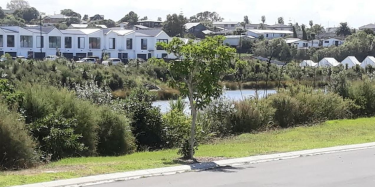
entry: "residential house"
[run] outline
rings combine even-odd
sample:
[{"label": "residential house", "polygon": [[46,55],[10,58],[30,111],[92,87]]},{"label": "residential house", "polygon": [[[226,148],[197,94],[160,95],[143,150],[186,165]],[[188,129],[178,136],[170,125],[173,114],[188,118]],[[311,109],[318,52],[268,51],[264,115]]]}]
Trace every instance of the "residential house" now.
[{"label": "residential house", "polygon": [[148,20],[144,20],[142,21],[138,21],[138,25],[140,25],[151,28],[160,28],[162,27],[162,23],[164,22],[160,21],[156,21]]},{"label": "residential house", "polygon": [[148,30],[151,28],[141,25],[134,25],[134,29],[132,30]]},{"label": "residential house", "polygon": [[230,46],[235,47],[239,46],[241,44],[241,40],[248,39],[255,39],[255,38],[251,36],[237,35],[227,35],[229,36],[225,36],[225,39],[223,43]]},{"label": "residential house", "polygon": [[311,60],[305,60],[303,61],[299,64],[301,68],[302,67],[316,67],[317,65],[318,64]]},{"label": "residential house", "polygon": [[317,67],[332,67],[339,66],[340,64],[336,59],[332,58],[325,58],[321,60],[317,65]]},{"label": "residential house", "polygon": [[310,42],[306,40],[300,40],[293,42],[292,45],[293,46],[298,49],[307,49],[311,46],[309,46]]},{"label": "residential house", "polygon": [[107,29],[103,32],[105,32],[106,42],[104,48],[105,48],[105,52],[109,55],[109,57],[115,58],[116,57],[122,59],[123,61],[127,61],[129,59],[134,59],[136,58],[135,53],[135,44],[136,44],[134,40],[135,36],[135,31],[131,30],[117,29]]},{"label": "residential house", "polygon": [[366,67],[371,66],[375,68],[375,58],[373,56],[369,56],[361,63],[361,67],[364,68],[368,68]]},{"label": "residential house", "polygon": [[240,22],[213,22],[213,27],[218,29],[225,30],[236,30],[236,28],[241,27],[243,27],[240,24]]},{"label": "residential house", "polygon": [[70,29],[83,29],[88,28],[88,24],[72,24],[67,28]]},{"label": "residential house", "polygon": [[356,59],[357,58],[353,56],[349,56],[341,62],[342,65],[343,63],[344,67],[350,68],[354,67],[358,65],[361,65],[361,63]]},{"label": "residential house", "polygon": [[293,31],[293,26],[289,25],[280,24],[276,24],[274,25],[270,25],[266,27],[270,30],[280,30]]},{"label": "residential house", "polygon": [[368,29],[375,31],[375,24],[369,24],[359,27],[359,30],[363,30]]},{"label": "residential house", "polygon": [[18,56],[17,55],[17,51],[19,47],[19,43],[18,36],[19,36],[18,31],[7,27],[8,28],[3,28],[3,26],[0,30],[0,55],[2,55],[5,53],[7,53],[14,57]]},{"label": "residential house", "polygon": [[206,35],[202,32],[207,30],[207,27],[200,23],[187,23],[184,25],[185,29],[186,32],[191,34],[198,38],[204,38],[205,36]]},{"label": "residential house", "polygon": [[157,42],[163,42],[167,43],[172,40],[171,39],[164,31],[160,30],[136,30],[135,33],[135,54],[137,58],[144,59],[148,59],[153,57],[160,58],[168,58],[168,55],[166,51],[156,46]]},{"label": "residential house", "polygon": [[46,24],[56,24],[66,21],[66,19],[68,19],[71,17],[60,14],[56,14],[54,15],[48,15],[43,18],[43,23]]},{"label": "residential house", "polygon": [[[262,24],[246,24],[246,30],[253,30],[260,29],[261,25]],[[268,29],[268,26],[270,25],[264,24],[265,29]]]},{"label": "residential house", "polygon": [[324,47],[339,46],[343,44],[344,42],[343,40],[335,38],[331,38],[327,39],[324,39],[323,42],[322,46]]},{"label": "residential house", "polygon": [[16,11],[14,10],[6,9],[2,9],[5,15],[6,14],[12,14]]},{"label": "residential house", "polygon": [[247,33],[248,36],[253,36],[251,37],[260,38],[258,37],[262,36],[266,39],[282,38],[287,36],[291,36],[293,33],[294,32],[283,30],[248,30]]}]

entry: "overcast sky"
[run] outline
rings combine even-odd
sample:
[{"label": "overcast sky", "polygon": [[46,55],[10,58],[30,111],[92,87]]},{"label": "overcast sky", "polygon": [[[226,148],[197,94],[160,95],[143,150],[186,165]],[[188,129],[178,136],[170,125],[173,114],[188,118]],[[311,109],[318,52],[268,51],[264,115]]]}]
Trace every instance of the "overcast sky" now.
[{"label": "overcast sky", "polygon": [[[31,6],[35,7],[40,11],[49,14],[59,13],[63,9],[70,8],[82,15],[87,14],[90,16],[96,14],[104,14],[106,19],[111,19],[117,21],[130,11],[134,11],[141,17],[146,16],[150,19],[155,20],[160,16],[164,21],[167,14],[178,13],[182,12],[188,18],[196,13],[204,11],[215,11],[225,18],[225,21],[243,21],[244,15],[248,15],[251,23],[259,23],[262,15],[266,16],[266,23],[270,24],[274,24],[280,16],[284,17],[285,23],[294,22],[308,24],[310,20],[327,27],[337,26],[340,22],[348,22],[351,27],[357,28],[366,24],[375,22],[375,15],[373,7],[375,7],[375,1],[365,0],[346,1],[344,0],[227,0],[225,1],[219,0],[126,0],[28,0]],[[11,0],[2,0],[0,6],[6,8],[6,2]]]}]

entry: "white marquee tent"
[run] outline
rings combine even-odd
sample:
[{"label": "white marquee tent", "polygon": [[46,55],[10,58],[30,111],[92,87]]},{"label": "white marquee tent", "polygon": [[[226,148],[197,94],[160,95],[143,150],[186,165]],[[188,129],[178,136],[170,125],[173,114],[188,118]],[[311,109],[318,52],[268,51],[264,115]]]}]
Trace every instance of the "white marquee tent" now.
[{"label": "white marquee tent", "polygon": [[361,65],[361,63],[356,59],[357,58],[353,56],[349,56],[345,59],[343,59],[345,60],[340,63],[343,64],[344,67],[348,66],[346,67],[350,68],[355,67],[357,65]]},{"label": "white marquee tent", "polygon": [[311,60],[305,60],[300,63],[300,67],[313,67],[317,66],[317,63],[316,63]]},{"label": "white marquee tent", "polygon": [[365,68],[370,65],[374,67],[375,67],[375,58],[373,56],[369,56],[362,62],[361,67],[364,68]]},{"label": "white marquee tent", "polygon": [[336,59],[332,58],[325,58],[323,59],[319,62],[317,66],[320,67],[334,67],[340,65],[340,64]]}]

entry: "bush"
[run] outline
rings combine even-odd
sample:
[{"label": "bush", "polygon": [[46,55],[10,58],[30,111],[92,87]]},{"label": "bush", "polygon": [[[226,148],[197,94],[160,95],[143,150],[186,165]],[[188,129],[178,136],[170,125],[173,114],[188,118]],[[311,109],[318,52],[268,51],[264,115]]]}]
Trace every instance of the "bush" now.
[{"label": "bush", "polygon": [[107,108],[103,108],[100,112],[99,122],[98,123],[99,127],[98,132],[98,146],[97,150],[100,155],[105,156],[116,156],[121,155],[128,154],[133,152],[135,147],[134,142],[134,138],[131,132],[130,124],[128,119],[123,116],[116,114]]},{"label": "bush", "polygon": [[230,117],[230,121],[233,126],[233,133],[237,134],[240,133],[248,133],[266,127],[273,122],[274,109],[270,105],[269,100],[265,99],[250,98],[243,101],[234,102],[234,106],[235,110],[234,112]]},{"label": "bush", "polygon": [[277,124],[281,127],[286,128],[292,126],[293,126],[299,123],[299,118],[298,120],[300,108],[299,107],[300,104],[298,100],[287,95],[282,93],[277,94],[273,95],[269,98],[272,102],[272,107],[275,108],[274,119]]},{"label": "bush", "polygon": [[136,139],[137,147],[138,150],[153,150],[162,149],[165,144],[163,141],[163,123],[161,114],[159,108],[152,107],[153,97],[144,89],[139,88],[134,90],[126,101],[124,108],[128,115],[130,116],[131,122],[132,131]]},{"label": "bush", "polygon": [[354,112],[356,116],[374,116],[375,114],[375,86],[373,81],[369,80],[365,80],[365,81],[354,84],[349,88],[349,98],[353,100],[356,105],[358,105],[358,108],[352,111]]},{"label": "bush", "polygon": [[27,131],[25,128],[25,124],[20,118],[19,114],[16,113],[7,109],[7,105],[3,103],[0,103],[0,154],[0,170],[21,169],[27,168],[37,164],[38,159],[38,155],[35,151],[35,143],[31,137],[29,136]]}]

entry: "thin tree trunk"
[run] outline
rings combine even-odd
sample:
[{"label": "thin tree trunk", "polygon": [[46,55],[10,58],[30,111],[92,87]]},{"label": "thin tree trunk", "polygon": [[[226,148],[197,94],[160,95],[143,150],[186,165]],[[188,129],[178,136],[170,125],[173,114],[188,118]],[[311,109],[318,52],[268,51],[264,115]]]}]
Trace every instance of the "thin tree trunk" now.
[{"label": "thin tree trunk", "polygon": [[194,103],[193,93],[194,91],[192,87],[192,83],[191,78],[190,76],[189,82],[187,82],[189,93],[189,99],[191,110],[192,120],[191,127],[191,131],[189,144],[190,148],[189,153],[189,157],[190,159],[194,159],[194,149],[195,139],[196,127],[197,111],[196,107]]},{"label": "thin tree trunk", "polygon": [[266,83],[265,94],[265,98],[269,97],[268,96],[268,92],[267,94],[268,91],[268,88],[269,74],[271,64],[272,58],[273,57],[270,57],[268,63],[267,64],[266,79]]}]

